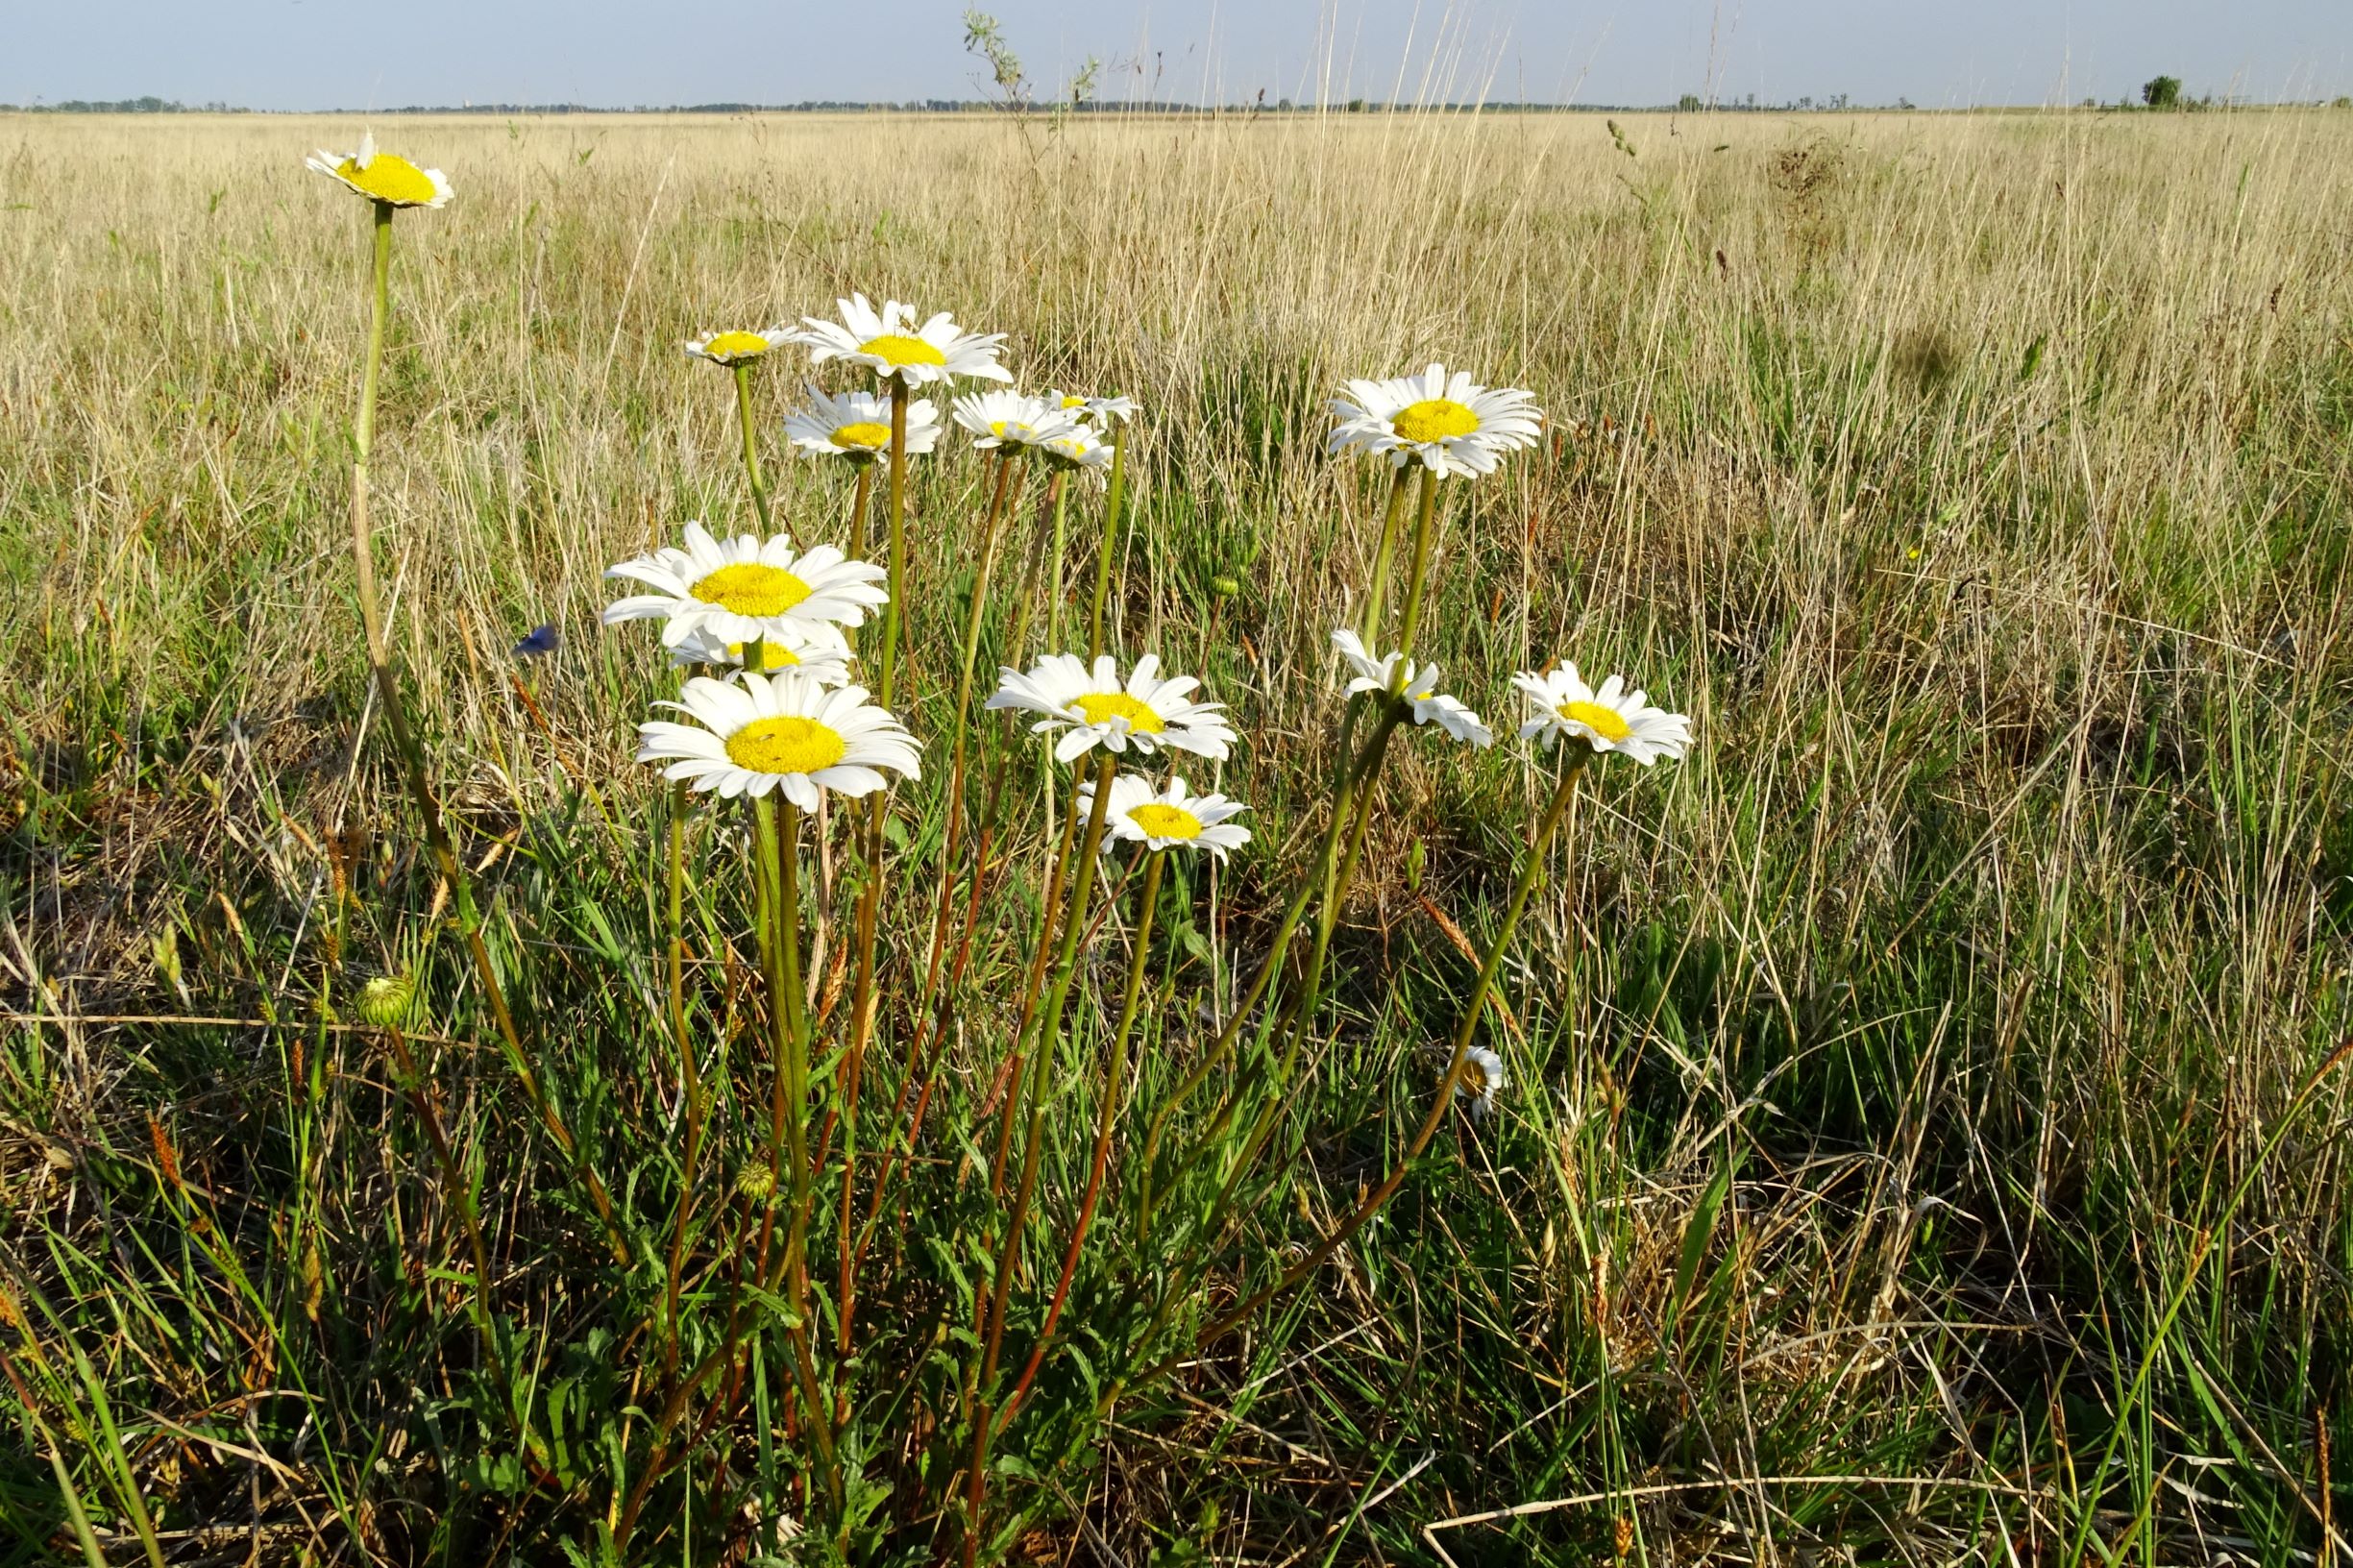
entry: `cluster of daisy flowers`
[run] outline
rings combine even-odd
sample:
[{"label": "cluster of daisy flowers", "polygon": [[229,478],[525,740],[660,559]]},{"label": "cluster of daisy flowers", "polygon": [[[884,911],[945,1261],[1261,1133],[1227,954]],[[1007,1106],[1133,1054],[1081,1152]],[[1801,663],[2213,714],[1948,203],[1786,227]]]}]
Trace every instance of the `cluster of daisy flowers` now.
[{"label": "cluster of daisy flowers", "polygon": [[[788,345],[805,346],[813,363],[869,370],[881,384],[895,379],[912,391],[962,378],[1010,383],[1014,378],[997,360],[1004,334],[967,332],[948,311],[919,320],[916,307],[893,299],[878,308],[861,292],[837,302],[838,319],[805,317],[800,326],[704,332],[682,345],[687,355],[728,369],[746,368]],[[1123,397],[1083,397],[1056,391],[1026,395],[1008,386],[956,396],[946,413],[982,449],[1006,456],[1035,455],[1063,470],[1093,472],[1108,468],[1113,454],[1108,435],[1136,412],[1133,401]],[[804,387],[803,404],[784,419],[785,434],[798,453],[864,465],[892,455],[893,411],[889,397],[866,388],[832,394],[811,381]],[[932,454],[945,429],[940,405],[928,397],[906,401],[904,430],[905,456]]]},{"label": "cluster of daisy flowers", "polygon": [[[1006,666],[988,708],[1039,714],[1033,733],[1060,732],[1053,753],[1057,761],[1070,763],[1098,747],[1115,757],[1148,761],[1160,753],[1185,753],[1215,764],[1226,760],[1236,738],[1220,705],[1194,699],[1201,683],[1191,676],[1163,676],[1156,655],[1145,654],[1122,680],[1115,658],[1105,653],[1090,663],[1070,654],[1048,654],[1025,673]],[[1249,830],[1231,820],[1249,808],[1220,794],[1193,795],[1181,773],[1157,788],[1148,776],[1131,770],[1112,773],[1105,815],[1105,839],[1140,844],[1154,852],[1182,848],[1206,851],[1219,859],[1251,840]],[[1081,786],[1080,810],[1091,813],[1095,803],[1092,780]]]},{"label": "cluster of daisy flowers", "polygon": [[728,798],[778,794],[795,805],[813,811],[822,790],[857,797],[886,787],[889,775],[919,777],[919,745],[895,717],[850,681],[848,629],[887,602],[882,568],[846,558],[830,545],[797,552],[783,537],[717,540],[699,522],[686,525],[683,548],[665,548],[612,567],[606,574],[654,590],[617,600],[603,612],[607,625],[644,618],[662,621],[662,641],[681,667],[735,668],[727,680],[699,674],[687,680],[677,701],[659,704],[685,714],[694,723],[656,720],[641,725],[638,761],[665,763],[664,776]]}]

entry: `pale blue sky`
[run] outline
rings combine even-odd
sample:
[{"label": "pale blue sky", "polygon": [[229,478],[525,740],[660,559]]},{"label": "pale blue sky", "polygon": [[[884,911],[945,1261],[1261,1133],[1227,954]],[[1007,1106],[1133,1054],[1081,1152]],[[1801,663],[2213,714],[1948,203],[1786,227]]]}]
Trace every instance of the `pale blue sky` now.
[{"label": "pale blue sky", "polygon": [[[1775,102],[1849,93],[1858,105],[1908,98],[1924,108],[2118,98],[2160,71],[2183,76],[2191,92],[2305,98],[2353,92],[2353,0],[991,0],[1034,78],[1049,87],[1090,53],[1125,67],[1107,72],[1099,95],[1236,102],[1264,88],[1268,100],[1394,96],[1651,104],[1689,91]],[[6,0],[0,103],[157,96],[269,109],[344,109],[470,102],[581,103],[603,107],[723,101],[890,100],[976,97],[974,62],[962,51],[961,0],[419,0],[399,7],[309,0]]]}]

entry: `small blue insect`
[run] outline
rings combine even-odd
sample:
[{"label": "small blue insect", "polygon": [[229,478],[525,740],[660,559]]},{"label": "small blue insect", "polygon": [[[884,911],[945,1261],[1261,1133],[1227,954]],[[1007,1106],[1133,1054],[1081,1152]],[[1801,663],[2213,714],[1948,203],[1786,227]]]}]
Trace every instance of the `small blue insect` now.
[{"label": "small blue insect", "polygon": [[550,623],[536,627],[515,645],[512,650],[514,656],[527,659],[543,657],[554,651],[560,644],[560,637],[555,627]]}]

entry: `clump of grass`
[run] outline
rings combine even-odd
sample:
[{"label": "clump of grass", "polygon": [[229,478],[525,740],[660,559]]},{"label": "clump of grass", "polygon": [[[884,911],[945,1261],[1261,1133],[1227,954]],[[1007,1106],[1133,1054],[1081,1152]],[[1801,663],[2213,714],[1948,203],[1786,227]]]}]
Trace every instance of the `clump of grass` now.
[{"label": "clump of grass", "polygon": [[[686,516],[744,506],[736,411],[669,346],[702,312],[768,320],[870,276],[968,304],[1061,380],[1152,389],[1106,621],[1246,708],[1262,866],[1186,870],[1131,1027],[1131,1104],[1157,1105],[1189,1065],[1167,1042],[1232,1015],[1325,795],[1305,665],[1354,619],[1386,498],[1344,485],[1321,459],[1312,399],[1361,367],[1460,355],[1545,391],[1556,423],[1538,456],[1445,525],[1431,652],[1491,679],[1594,642],[1688,699],[1710,746],[1654,803],[1605,780],[1574,823],[1574,872],[1536,892],[1490,1013],[1510,1060],[1500,1115],[1436,1139],[1383,1218],[1274,1314],[1090,1435],[1075,1417],[1016,1457],[1051,1477],[1032,1549],[2316,1556],[2342,1451],[2343,1108],[2334,1080],[2263,1160],[2295,1092],[2341,1038],[2342,271],[2306,216],[2341,194],[2342,127],[2325,114],[2105,123],[1842,117],[1837,177],[1801,226],[1773,179],[1782,133],[1629,122],[1658,195],[1629,204],[1623,158],[1581,122],[1429,114],[1248,124],[1074,121],[1039,162],[929,122],[793,124],[804,181],[765,183],[750,123],[618,124],[594,160],[516,158],[502,125],[420,123],[467,193],[397,257],[374,462],[387,631],[492,963],[625,1223],[661,1239],[682,1180],[659,791],[618,766],[619,739],[664,685],[642,645],[599,638],[587,586]],[[12,1526],[43,1551],[552,1555],[639,1476],[658,1410],[641,1325],[659,1321],[657,1261],[623,1299],[604,1279],[598,1214],[503,1066],[453,888],[420,852],[355,651],[338,436],[358,317],[348,235],[313,221],[278,121],[26,131],[0,292],[9,1329],[27,1463],[4,1492]],[[1508,889],[1517,771],[1460,754],[1392,764],[1395,821],[1370,828],[1302,1085],[1203,1280],[1206,1315],[1272,1278],[1236,1263],[1306,1252],[1370,1190],[1438,1064]],[[681,886],[715,1122],[766,1111],[748,888],[699,868]],[[788,1366],[744,1372],[724,1466],[710,1463],[640,1540],[748,1542],[792,1496]],[[953,583],[968,564],[982,475],[959,462],[918,473],[908,497],[910,571]],[[927,1113],[943,1127],[1002,1105],[993,1055],[950,1018]],[[1093,1152],[1096,1080],[1059,1083],[1040,1182],[1081,1194]],[[1154,1265],[1104,1222],[1065,1320],[1116,1326],[1122,1280]],[[1889,323],[1932,321],[1973,346],[1935,400],[1891,363]],[[902,676],[919,713],[954,693],[959,626],[909,646]],[[356,1000],[369,977],[414,976],[404,1075]],[[898,886],[880,965],[919,971],[935,890]],[[853,505],[851,477],[777,477],[774,501],[814,530]],[[773,1193],[704,1154],[716,1223],[751,1220]],[[1097,966],[1074,1041],[1116,1028],[1124,969]],[[476,1192],[497,1308],[486,1337],[458,1191]],[[1027,939],[975,939],[965,986],[1020,973]],[[169,350],[92,330],[92,303],[169,329]],[[725,1299],[730,1260],[680,1283],[690,1321]],[[812,247],[840,279],[774,272],[772,234]],[[1044,811],[1035,772],[1004,774],[1000,810]],[[1596,1501],[1437,1531],[1441,1519],[1597,1494]],[[563,646],[510,666],[525,629],[552,623]],[[1038,1398],[1088,1409],[1075,1360]],[[517,128],[523,149],[560,153],[572,128]],[[978,1214],[910,1213],[909,1243]]]}]

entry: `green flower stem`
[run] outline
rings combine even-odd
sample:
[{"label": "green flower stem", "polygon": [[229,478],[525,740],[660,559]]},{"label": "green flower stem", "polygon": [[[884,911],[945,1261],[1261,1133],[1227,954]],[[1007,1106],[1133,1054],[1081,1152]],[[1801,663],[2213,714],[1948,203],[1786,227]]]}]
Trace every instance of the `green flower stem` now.
[{"label": "green flower stem", "polygon": [[1140,906],[1121,1008],[1108,1049],[1095,1138],[1088,1180],[1049,1307],[1030,1355],[1005,1401],[998,1427],[1009,1427],[1047,1353],[1073,1281],[1076,1266],[1100,1196],[1118,1111],[1124,1091],[1128,1040],[1140,1005],[1166,850],[1153,850],[1146,855]]},{"label": "green flower stem", "polygon": [[[1572,747],[1522,860],[1503,922],[1483,959],[1481,972],[1466,1002],[1453,1044],[1451,1058],[1424,1121],[1403,1156],[1389,1173],[1335,1230],[1272,1283],[1213,1321],[1196,1339],[1196,1346],[1211,1344],[1252,1316],[1271,1300],[1308,1277],[1370,1220],[1394,1195],[1440,1125],[1459,1078],[1490,990],[1545,861],[1551,841],[1574,795],[1576,784],[1594,753],[1587,747]],[[1133,1381],[1139,1384],[1152,1382],[1187,1358],[1180,1356],[1164,1360]],[[1123,1389],[1115,1384],[1113,1399]]]},{"label": "green flower stem", "polygon": [[1383,528],[1359,631],[1369,655],[1380,658],[1379,635],[1384,603],[1411,473],[1408,465],[1396,468],[1385,511]]},{"label": "green flower stem", "polygon": [[[883,828],[889,807],[888,790],[868,796],[861,833],[864,882],[855,918],[856,968],[849,1045],[844,1055],[838,1102],[844,1143],[841,1251],[837,1295],[837,1350],[846,1359],[849,1353],[854,1313],[854,1240],[850,1233],[851,1190],[857,1164],[858,1117],[865,1053],[872,1032],[878,1004],[876,968],[880,903],[884,885]],[[887,591],[876,668],[876,701],[887,709],[893,701],[898,646],[904,622],[908,384],[904,377],[890,377],[891,418]],[[866,484],[861,483],[857,542],[863,547]],[[805,1228],[805,1213],[797,1220]]]},{"label": "green flower stem", "polygon": [[788,1330],[808,1429],[829,1474],[828,1490],[838,1488],[828,1410],[821,1393],[809,1349],[809,1297],[805,1252],[813,1177],[808,1161],[809,1038],[799,977],[798,808],[767,795],[754,797],[755,879],[773,1057],[769,1164],[774,1191],[788,1196],[789,1228],[781,1263],[787,1304],[795,1316]]},{"label": "green flower stem", "polygon": [[1104,651],[1106,609],[1114,561],[1119,549],[1125,490],[1125,428],[1114,423],[1109,437],[1113,452],[1105,521],[1091,606],[1089,655],[1090,664]]},{"label": "green flower stem", "polygon": [[892,702],[895,687],[895,661],[904,617],[905,567],[906,440],[909,390],[904,377],[890,377],[891,438],[888,494],[888,601],[884,609],[875,691],[877,703],[887,708]]},{"label": "green flower stem", "polygon": [[[1247,1023],[1273,980],[1314,895],[1329,883],[1356,793],[1371,789],[1385,753],[1386,735],[1379,732],[1353,759],[1342,749],[1343,764],[1336,772],[1333,803],[1326,833],[1315,861],[1287,906],[1267,951],[1217,1038],[1175,1086],[1150,1122],[1139,1164],[1140,1185],[1138,1211],[1140,1237],[1148,1237],[1153,1224],[1152,1176],[1158,1150],[1168,1121],[1220,1063],[1234,1051]],[[1179,1164],[1188,1169],[1201,1150],[1198,1146]]]},{"label": "green flower stem", "polygon": [[[774,532],[769,499],[758,458],[750,381],[754,360],[740,360],[732,366],[737,397],[743,458],[749,492],[760,523],[763,540]],[[802,541],[788,518],[786,527],[796,549],[801,548]]]},{"label": "green flower stem", "polygon": [[1053,516],[1051,556],[1047,580],[1047,648],[1053,651],[1061,649],[1060,625],[1063,607],[1066,573],[1067,472],[1057,470],[1051,482]]},{"label": "green flower stem", "polygon": [[874,464],[870,458],[855,462],[856,477],[848,533],[849,546],[846,553],[852,559],[865,559],[868,548],[868,528]]},{"label": "green flower stem", "polygon": [[996,1371],[1013,1279],[1041,1162],[1045,1117],[1062,1017],[1076,968],[1076,954],[1097,867],[1117,757],[1105,747],[1096,771],[1089,821],[1072,877],[1054,974],[1040,1021],[1033,1055],[1028,1126],[1019,1178],[994,1270],[993,1298],[978,1374],[974,1384],[973,1446],[969,1466],[965,1560],[968,1566],[976,1561],[981,1538],[987,1455],[993,1421],[988,1390]]},{"label": "green flower stem", "polygon": [[922,992],[913,1016],[919,1019],[928,1017],[937,991],[954,907],[955,872],[964,833],[968,733],[968,720],[975,678],[978,647],[984,622],[998,533],[1007,503],[1015,463],[1010,455],[997,458],[994,488],[985,521],[980,558],[976,568],[962,649],[956,708],[951,727],[954,735],[947,797],[944,843],[940,861],[940,887]]},{"label": "green flower stem", "polygon": [[[1410,567],[1398,647],[1407,656],[1411,656],[1425,598],[1428,569],[1434,545],[1434,520],[1439,472],[1425,466],[1422,473]],[[1392,693],[1402,688],[1405,660],[1401,659],[1392,687]]]},{"label": "green flower stem", "polygon": [[666,1292],[670,1335],[666,1356],[666,1372],[675,1374],[681,1351],[680,1293],[684,1251],[696,1196],[697,1169],[703,1131],[704,1100],[697,1053],[689,1033],[684,1001],[683,913],[684,851],[691,796],[688,784],[681,782],[674,788],[668,837],[668,1001],[674,1042],[679,1058],[679,1077],[685,1127],[679,1191],[666,1268]]},{"label": "green flower stem", "polygon": [[510,1067],[540,1121],[592,1200],[617,1263],[629,1264],[632,1251],[618,1222],[608,1191],[555,1106],[550,1101],[522,1043],[486,942],[469,879],[450,839],[427,772],[422,750],[411,729],[379,607],[369,519],[369,468],[385,323],[388,315],[393,207],[375,203],[372,304],[359,405],[352,433],[354,459],[351,507],[355,583],[369,665],[387,725],[403,763],[437,870],[452,889],[462,933]]},{"label": "green flower stem", "polygon": [[1064,814],[1059,841],[1046,880],[1046,890],[1031,949],[1033,955],[1022,992],[1022,1002],[1012,1036],[1014,1043],[992,1173],[992,1196],[1002,1196],[1013,1134],[1022,1098],[1022,1077],[1029,1028],[1043,992],[1046,971],[1076,837],[1077,818],[1075,811]]}]

